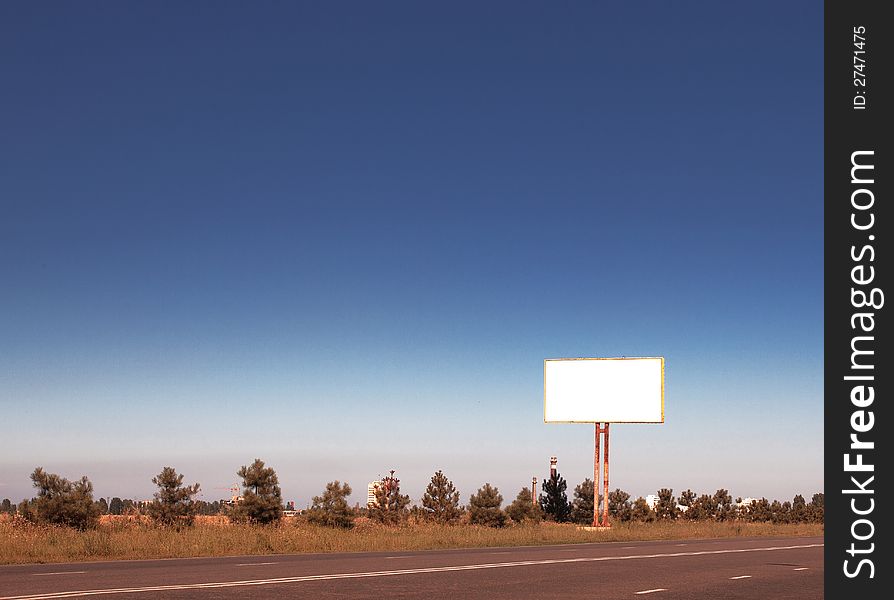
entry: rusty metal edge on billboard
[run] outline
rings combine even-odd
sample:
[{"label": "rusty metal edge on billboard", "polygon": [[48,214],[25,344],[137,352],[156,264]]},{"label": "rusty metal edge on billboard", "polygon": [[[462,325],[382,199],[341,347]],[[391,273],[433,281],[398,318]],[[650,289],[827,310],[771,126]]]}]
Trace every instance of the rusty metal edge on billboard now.
[{"label": "rusty metal edge on billboard", "polygon": [[557,423],[573,423],[580,424],[582,423],[591,424],[595,421],[569,420],[556,420],[548,421],[546,417],[546,370],[547,362],[572,361],[614,360],[621,361],[644,360],[660,360],[660,385],[661,421],[607,421],[615,423],[646,424],[663,424],[665,421],[665,357],[568,357],[566,358],[550,358],[544,359],[543,371],[544,373],[543,412],[544,424]]}]

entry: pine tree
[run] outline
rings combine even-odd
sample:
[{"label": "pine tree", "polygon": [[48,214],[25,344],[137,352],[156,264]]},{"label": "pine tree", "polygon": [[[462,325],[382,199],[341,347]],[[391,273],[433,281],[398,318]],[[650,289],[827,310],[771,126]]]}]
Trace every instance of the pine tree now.
[{"label": "pine tree", "polygon": [[24,512],[37,521],[43,523],[73,527],[81,530],[94,527],[98,524],[99,510],[93,500],[93,485],[86,476],[75,482],[70,481],[55,474],[45,472],[41,467],[37,467],[30,477],[34,485],[38,490],[38,496],[30,502],[24,502]]},{"label": "pine tree", "polygon": [[747,520],[751,522],[761,522],[770,520],[770,503],[766,498],[762,498],[753,502],[747,507],[746,516]]},{"label": "pine tree", "polygon": [[734,504],[732,511],[733,515],[732,519],[736,520],[743,519],[746,512],[746,508],[741,497],[736,497]]},{"label": "pine tree", "polygon": [[278,522],[282,517],[283,508],[281,491],[275,471],[269,467],[260,459],[255,459],[251,466],[242,466],[236,474],[243,479],[243,500],[236,505],[230,514],[231,520],[262,524],[267,524]]},{"label": "pine tree", "polygon": [[672,520],[676,519],[678,512],[676,499],[674,498],[672,489],[663,488],[658,491],[658,501],[655,507],[655,511],[657,519],[662,520]]},{"label": "pine tree", "polygon": [[400,494],[400,480],[394,477],[393,469],[388,476],[384,477],[375,489],[376,503],[369,508],[369,517],[383,524],[394,525],[402,523],[408,515],[409,496]]},{"label": "pine tree", "polygon": [[326,484],[326,488],[321,496],[315,496],[312,500],[312,505],[307,515],[309,522],[330,527],[347,528],[353,527],[354,513],[347,502],[347,498],[353,491],[347,483],[342,484],[337,480]]},{"label": "pine tree", "polygon": [[773,500],[769,507],[770,519],[769,519],[773,524],[784,523],[786,520],[787,516],[785,513],[783,505],[777,500]]},{"label": "pine tree", "polygon": [[614,491],[609,493],[609,513],[612,518],[622,522],[626,522],[631,520],[631,511],[630,494],[618,488]]},{"label": "pine tree", "polygon": [[714,508],[714,519],[720,521],[730,520],[734,518],[735,512],[731,496],[726,489],[718,489],[715,493],[712,499]]},{"label": "pine tree", "polygon": [[716,518],[718,506],[715,497],[707,494],[702,494],[692,501],[686,513],[687,519],[695,521],[702,520],[713,520]]},{"label": "pine tree", "polygon": [[462,511],[459,505],[460,495],[451,481],[439,469],[432,477],[422,498],[422,507],[427,518],[441,524],[447,524],[455,522],[462,516]]},{"label": "pine tree", "polygon": [[408,510],[407,513],[408,521],[414,524],[419,524],[427,522],[431,522],[430,516],[426,510],[421,506],[417,504],[413,504]]},{"label": "pine tree", "polygon": [[788,501],[782,502],[782,516],[783,518],[782,523],[793,523],[793,509],[792,502]]},{"label": "pine tree", "polygon": [[0,513],[9,513],[11,514],[15,512],[15,508],[10,499],[4,498],[0,506]]},{"label": "pine tree", "polygon": [[123,514],[124,506],[123,502],[120,497],[114,497],[110,500],[109,509],[109,514],[114,515],[119,515]]},{"label": "pine tree", "polygon": [[644,522],[651,522],[655,520],[655,515],[645,499],[639,496],[633,503],[631,507],[631,519],[635,521]]},{"label": "pine tree", "polygon": [[531,522],[535,523],[541,521],[543,517],[539,504],[533,502],[531,488],[523,487],[518,494],[516,498],[505,510],[506,514],[516,523]]},{"label": "pine tree", "polygon": [[688,489],[681,493],[679,500],[679,505],[688,507],[693,504],[697,497],[696,493],[691,490],[692,489]]},{"label": "pine tree", "polygon": [[504,527],[506,520],[506,515],[501,509],[503,498],[498,489],[492,486],[487,482],[483,487],[479,488],[477,492],[470,497],[469,507],[470,517],[470,523],[475,524],[493,527]]},{"label": "pine tree", "polygon": [[571,508],[566,494],[567,484],[557,471],[550,476],[550,478],[543,481],[542,485],[542,489],[544,493],[540,495],[540,505],[547,519],[557,522],[567,522],[570,518]]},{"label": "pine tree", "polygon": [[571,520],[576,523],[589,525],[592,524],[594,515],[594,484],[592,480],[588,478],[574,488],[574,499],[572,503]]},{"label": "pine tree", "polygon": [[134,500],[130,499],[124,499],[122,502],[122,510],[121,514],[130,515],[136,515],[140,514],[139,508]]},{"label": "pine tree", "polygon": [[812,500],[808,506],[808,513],[811,522],[820,523],[824,522],[824,493],[817,493],[812,496]]},{"label": "pine tree", "polygon": [[704,511],[697,497],[687,505],[687,508],[684,514],[685,519],[691,521],[697,521],[705,519]]},{"label": "pine tree", "polygon": [[792,505],[792,522],[799,523],[808,522],[808,513],[806,501],[802,495],[798,494],[793,498]]},{"label": "pine tree", "polygon": [[191,526],[197,511],[193,497],[200,491],[200,484],[183,486],[184,475],[177,473],[173,467],[165,466],[157,476],[153,477],[152,481],[159,489],[154,495],[154,499],[150,504],[148,508],[149,515],[155,523],[166,526]]}]

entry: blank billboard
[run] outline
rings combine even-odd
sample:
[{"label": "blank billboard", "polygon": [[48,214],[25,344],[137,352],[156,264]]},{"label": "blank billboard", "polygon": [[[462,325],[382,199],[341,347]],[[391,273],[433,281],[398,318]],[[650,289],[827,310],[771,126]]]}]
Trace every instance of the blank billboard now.
[{"label": "blank billboard", "polygon": [[651,358],[597,358],[545,359],[544,364],[544,421],[548,423],[664,423],[664,359],[660,357]]}]

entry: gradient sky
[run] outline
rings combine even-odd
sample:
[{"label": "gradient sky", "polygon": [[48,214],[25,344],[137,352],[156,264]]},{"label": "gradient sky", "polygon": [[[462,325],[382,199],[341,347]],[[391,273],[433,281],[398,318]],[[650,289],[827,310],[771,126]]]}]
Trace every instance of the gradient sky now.
[{"label": "gradient sky", "polygon": [[666,424],[613,426],[611,484],[638,496],[666,487],[784,499],[822,491],[822,246],[822,5],[814,2],[721,3],[335,2],[1,3],[0,10],[0,499],[32,496],[28,475],[38,465],[71,478],[87,474],[100,496],[150,497],[152,476],[169,464],[202,485],[205,500],[226,496],[238,467],[260,456],[278,471],[285,498],[302,507],[332,479],[347,480],[361,501],[367,484],[393,468],[415,502],[439,467],[457,483],[464,500],[487,480],[509,500],[556,456],[571,488],[592,473],[592,426],[542,423],[542,360],[551,356],[666,356]]}]

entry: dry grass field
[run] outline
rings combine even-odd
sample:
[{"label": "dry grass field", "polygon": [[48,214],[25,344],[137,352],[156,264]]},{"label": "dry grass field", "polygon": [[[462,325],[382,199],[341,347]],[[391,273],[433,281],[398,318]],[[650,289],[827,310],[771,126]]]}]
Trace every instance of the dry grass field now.
[{"label": "dry grass field", "polygon": [[263,527],[229,524],[224,517],[200,517],[194,527],[180,531],[157,527],[137,517],[107,518],[96,529],[82,532],[66,528],[37,526],[7,519],[0,521],[0,564],[170,558],[291,553],[315,553],[410,550],[533,545],[666,539],[711,538],[738,536],[793,536],[822,535],[824,526],[815,524],[772,525],[767,523],[709,522],[668,522],[619,524],[606,531],[586,531],[573,525],[544,523],[495,529],[471,525],[441,526],[429,524],[409,525],[399,528],[384,527],[359,518],[356,527],[350,530],[340,530],[310,525],[302,520],[288,519],[277,526]]}]

